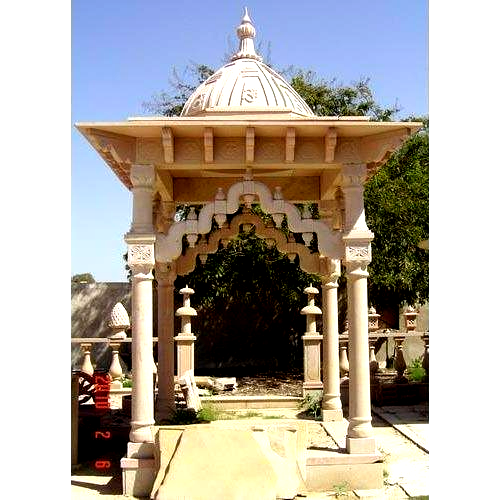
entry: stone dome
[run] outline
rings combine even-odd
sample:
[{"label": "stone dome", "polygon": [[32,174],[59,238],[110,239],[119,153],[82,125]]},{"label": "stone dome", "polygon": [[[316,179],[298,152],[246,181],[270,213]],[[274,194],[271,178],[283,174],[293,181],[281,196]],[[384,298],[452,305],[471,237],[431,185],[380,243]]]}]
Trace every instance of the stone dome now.
[{"label": "stone dome", "polygon": [[314,117],[314,114],[306,103],[296,91],[277,73],[262,62],[262,58],[255,52],[253,40],[255,36],[255,29],[245,8],[245,14],[240,25],[237,29],[237,34],[240,40],[239,52],[233,55],[230,62],[218,70],[196,89],[184,105],[181,116],[218,116],[222,114],[231,115],[266,114],[280,115],[299,117]]}]

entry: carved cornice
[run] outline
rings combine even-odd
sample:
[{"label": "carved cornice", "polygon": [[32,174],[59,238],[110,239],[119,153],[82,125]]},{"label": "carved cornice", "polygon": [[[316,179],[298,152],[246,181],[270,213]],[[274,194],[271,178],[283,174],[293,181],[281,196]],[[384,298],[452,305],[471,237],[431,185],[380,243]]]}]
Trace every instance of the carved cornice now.
[{"label": "carved cornice", "polygon": [[404,130],[391,131],[364,137],[360,141],[361,158],[362,157],[364,163],[380,163],[390,154],[399,148],[411,133],[411,129],[402,129]]},{"label": "carved cornice", "polygon": [[136,160],[136,139],[131,137],[110,132],[105,132],[100,130],[90,129],[87,132],[87,138],[91,144],[124,184],[130,189],[131,185],[129,178],[130,165]]}]

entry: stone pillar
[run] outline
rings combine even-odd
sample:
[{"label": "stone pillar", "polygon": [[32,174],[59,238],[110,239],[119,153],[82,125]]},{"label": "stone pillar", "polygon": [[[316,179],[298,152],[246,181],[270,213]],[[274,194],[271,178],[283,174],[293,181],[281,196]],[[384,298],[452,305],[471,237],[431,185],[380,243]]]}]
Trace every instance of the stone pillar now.
[{"label": "stone pillar", "polygon": [[174,283],[176,275],[174,264],[157,264],[156,269],[157,291],[157,305],[158,315],[157,319],[158,339],[158,393],[156,405],[156,418],[158,421],[164,419],[169,419],[175,411],[174,372]]},{"label": "stone pillar", "polygon": [[368,328],[367,267],[371,260],[371,242],[373,235],[366,225],[364,213],[363,190],[363,184],[366,174],[366,166],[362,164],[345,164],[342,171],[343,175],[343,182],[342,187],[345,200],[345,229],[344,233],[345,251],[345,262],[347,275],[349,337],[349,424],[346,441],[347,453],[376,453],[376,447],[371,420],[370,381]]},{"label": "stone pillar", "polygon": [[311,285],[303,290],[308,296],[308,305],[301,310],[301,314],[306,315],[306,331],[302,339],[304,343],[304,372],[303,395],[315,391],[320,390],[324,387],[321,381],[321,341],[323,337],[316,330],[316,321],[315,316],[323,314],[320,308],[314,305],[314,295],[319,294],[318,290]]},{"label": "stone pillar", "polygon": [[153,226],[152,196],[155,179],[155,171],[153,166],[147,165],[132,165],[130,177],[133,187],[133,217],[131,231],[125,236],[125,240],[128,245],[128,263],[132,276],[132,371],[133,375],[130,442],[135,443],[153,442],[150,426],[154,424],[153,361],[153,310],[152,287],[154,260],[154,250],[155,236]]},{"label": "stone pillar", "polygon": [[339,352],[338,321],[338,310],[337,293],[338,285],[337,281],[340,276],[340,261],[326,258],[322,258],[321,263],[326,266],[322,278],[323,316],[323,389],[322,416],[323,421],[339,421],[343,420],[342,404],[340,395]]},{"label": "stone pillar", "polygon": [[183,295],[183,306],[178,309],[175,314],[181,317],[181,333],[173,339],[177,342],[177,374],[180,379],[187,371],[192,370],[194,371],[194,342],[197,336],[193,336],[191,330],[191,317],[197,315],[196,310],[191,307],[189,296],[194,293],[194,290],[186,286],[178,292]]}]

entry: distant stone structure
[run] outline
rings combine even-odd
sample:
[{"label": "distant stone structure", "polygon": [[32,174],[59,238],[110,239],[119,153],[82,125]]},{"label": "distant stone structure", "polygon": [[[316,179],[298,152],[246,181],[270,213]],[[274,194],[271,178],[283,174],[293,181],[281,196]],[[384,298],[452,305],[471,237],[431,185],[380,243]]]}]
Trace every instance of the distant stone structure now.
[{"label": "distant stone structure", "polygon": [[[107,338],[110,334],[109,319],[112,311],[117,302],[121,302],[128,312],[131,307],[131,285],[127,282],[111,282],[107,283],[71,283],[71,338],[83,338],[94,337]],[[92,358],[98,368],[107,369],[111,361],[111,355],[107,345],[95,345]],[[76,370],[80,368],[83,354],[80,345],[72,345],[71,361],[72,369]],[[122,354],[126,356],[126,345]]]}]

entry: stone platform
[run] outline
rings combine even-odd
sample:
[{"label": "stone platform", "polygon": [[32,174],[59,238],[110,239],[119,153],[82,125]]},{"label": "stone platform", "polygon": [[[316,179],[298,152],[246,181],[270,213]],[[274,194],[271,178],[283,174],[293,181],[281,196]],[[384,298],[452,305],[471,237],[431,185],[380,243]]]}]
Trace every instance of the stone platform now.
[{"label": "stone platform", "polygon": [[[418,405],[410,407],[373,407],[373,425],[378,447],[384,462],[372,464],[382,468],[384,478],[382,487],[375,489],[349,487],[348,475],[338,476],[334,483],[330,483],[329,490],[312,489],[303,499],[325,500],[333,498],[334,493],[342,492],[342,499],[366,498],[390,500],[409,498],[429,494],[428,477],[428,453],[423,448],[429,448],[427,437],[428,431],[428,405]],[[127,498],[122,495],[122,474],[120,469],[105,472],[83,467],[72,474],[71,500],[115,500]],[[335,454],[334,447],[343,448],[342,436],[342,429],[335,429],[328,425],[330,432],[313,432],[319,423],[311,420],[305,421],[309,427],[308,469],[319,466],[320,462]],[[267,416],[282,416],[292,420],[298,411],[290,409],[282,409],[275,411],[270,409],[258,411]],[[378,414],[394,419],[396,428]],[[404,435],[413,429],[412,440]],[[248,419],[253,422],[259,422],[262,418]],[[317,477],[321,475],[317,468]]]}]

